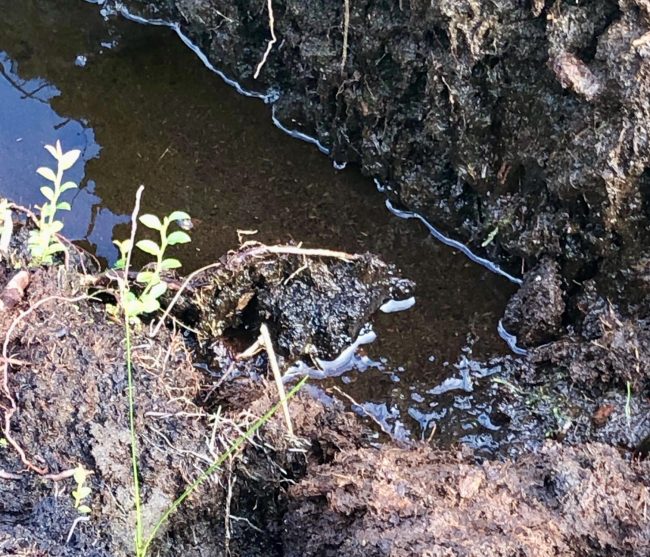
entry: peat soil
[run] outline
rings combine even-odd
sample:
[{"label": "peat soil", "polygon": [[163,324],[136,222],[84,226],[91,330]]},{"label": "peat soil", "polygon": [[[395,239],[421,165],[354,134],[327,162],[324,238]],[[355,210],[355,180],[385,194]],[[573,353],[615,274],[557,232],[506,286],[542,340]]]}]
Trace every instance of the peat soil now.
[{"label": "peat soil", "polygon": [[[650,358],[647,153],[647,6],[643,1],[594,2],[584,6],[569,2],[350,2],[349,25],[344,3],[273,1],[276,41],[257,81],[251,79],[269,40],[269,19],[261,4],[242,0],[170,0],[127,3],[132,11],[176,23],[220,67],[249,86],[278,93],[274,114],[283,122],[318,138],[335,160],[355,163],[382,183],[395,206],[417,212],[524,274],[522,286],[510,301],[503,322],[528,356],[467,363],[462,382],[494,378],[492,397],[498,408],[485,425],[503,430],[506,459],[489,461],[465,448],[439,451],[424,443],[400,445],[345,409],[332,393],[309,387],[289,402],[296,438],[289,437],[278,415],[183,506],[157,536],[154,551],[160,555],[368,555],[373,556],[542,555],[644,556],[650,554],[650,411],[648,380]],[[216,270],[190,286],[173,316],[199,333],[195,338],[170,325],[151,338],[144,326],[133,338],[138,403],[136,412],[146,529],[202,470],[277,399],[264,353],[240,362],[236,357],[255,341],[260,323],[269,321],[281,365],[333,356],[356,336],[381,302],[410,295],[411,284],[372,256],[299,258],[254,244],[224,256]],[[0,313],[5,379],[2,400],[6,446],[0,450],[0,550],[10,555],[132,555],[133,524],[123,331],[105,312],[110,293],[92,301],[88,295],[111,284],[96,272],[60,267],[30,269],[29,285],[16,306]],[[78,522],[70,495],[74,482],[56,475],[80,464],[91,470],[91,520]],[[1,269],[6,284],[26,262],[17,255]]]},{"label": "peat soil", "polygon": [[[158,532],[151,551],[157,555],[325,556],[490,555],[647,555],[650,550],[650,461],[625,458],[616,448],[594,442],[572,447],[553,441],[515,462],[483,462],[467,450],[441,452],[422,442],[405,447],[380,437],[340,402],[309,385],[289,402],[295,436],[290,436],[279,412],[172,514],[168,523]],[[73,249],[67,265],[31,268],[17,249],[2,266],[3,447],[0,451],[0,551],[2,555],[65,556],[120,556],[133,554],[134,520],[123,325],[106,311],[114,296],[109,276],[94,271],[91,259]],[[350,256],[332,252],[317,256],[292,253],[295,248],[250,244],[226,255],[208,272],[193,279],[180,295],[174,321],[151,337],[152,323],[135,327],[132,339],[143,519],[145,534],[187,486],[279,399],[268,373],[268,355],[258,353],[245,360],[236,358],[252,341],[261,321],[268,322],[281,363],[335,351],[350,340],[382,302],[409,295],[412,284],[372,255]],[[93,473],[88,477],[90,515],[80,515],[70,494],[76,485],[68,472],[80,465]],[[183,331],[181,320],[193,324],[207,324],[195,335]],[[203,364],[208,353],[213,355],[210,369]],[[171,276],[172,292],[181,285]],[[13,246],[26,237],[19,231]]]},{"label": "peat soil", "polygon": [[[295,436],[290,436],[279,412],[192,495],[157,534],[152,550],[155,555],[319,556],[324,555],[404,556],[411,555],[647,555],[650,550],[650,461],[628,460],[614,448],[593,442],[572,448],[551,440],[539,451],[513,462],[481,462],[468,450],[440,452],[423,443],[402,447],[380,437],[338,401],[308,386],[289,402]],[[115,297],[107,274],[99,274],[90,258],[73,250],[66,266],[29,267],[19,248],[24,232],[16,234],[13,252],[2,266],[3,447],[0,451],[0,551],[2,555],[65,556],[132,556],[134,519],[128,422],[125,343],[122,323],[111,317],[105,305]],[[171,502],[279,398],[267,371],[269,362],[265,352],[244,360],[236,357],[251,341],[261,321],[268,322],[281,363],[341,349],[384,301],[410,295],[411,283],[372,255],[291,253],[294,247],[273,248],[252,243],[224,256],[205,276],[195,277],[181,293],[173,322],[151,337],[152,323],[135,327],[132,340],[136,398],[135,420],[138,440],[144,530],[148,533]],[[80,465],[93,473],[88,477],[90,516],[79,515],[70,493],[76,485],[67,472]],[[207,323],[196,336],[183,331],[181,318],[189,324]],[[221,366],[208,368],[202,363],[209,352]],[[171,277],[172,291],[181,284]]]}]

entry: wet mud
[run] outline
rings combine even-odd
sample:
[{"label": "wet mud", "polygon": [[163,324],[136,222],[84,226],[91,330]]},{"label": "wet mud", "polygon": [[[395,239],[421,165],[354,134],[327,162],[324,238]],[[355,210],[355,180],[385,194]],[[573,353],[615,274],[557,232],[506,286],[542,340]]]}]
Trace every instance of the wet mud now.
[{"label": "wet mud", "polygon": [[[344,377],[311,385],[290,402],[296,438],[289,438],[278,415],[177,513],[155,541],[158,555],[543,555],[649,555],[650,348],[648,118],[647,54],[650,14],[645,2],[600,0],[583,6],[572,2],[353,2],[327,3],[274,1],[274,32],[278,37],[261,67],[271,22],[262,5],[244,0],[130,0],[129,13],[172,23],[218,68],[270,102],[274,121],[313,143],[337,162],[354,165],[377,181],[399,215],[416,213],[524,279],[505,309],[501,326],[518,356],[491,354],[473,357],[471,341],[429,382],[420,361],[408,375],[357,350]],[[260,252],[256,243],[230,253],[188,288],[173,317],[196,332],[189,335],[173,328],[152,339],[142,330],[134,341],[138,399],[137,414],[147,527],[247,424],[277,400],[264,352],[241,361],[236,357],[256,339],[261,321],[268,322],[282,363],[300,362],[287,375],[317,372],[362,333],[372,314],[389,299],[407,300],[414,285],[373,255],[302,259],[293,254]],[[5,335],[20,312],[32,308],[9,337],[3,358],[10,371],[2,409],[24,458],[12,444],[1,449],[0,550],[30,555],[130,555],[133,535],[123,343],[120,326],[105,315],[104,301],[88,300],[88,273],[54,268],[32,270],[25,296],[0,316]],[[92,471],[92,520],[80,522],[70,500],[71,481],[46,478],[81,463]],[[402,315],[373,316],[397,345],[412,331]],[[387,243],[408,260],[410,232],[391,231]],[[388,404],[372,404],[377,391],[394,397]],[[308,215],[306,229],[317,228],[321,219]],[[1,274],[6,282],[15,272],[4,266]],[[428,337],[423,325],[413,346]],[[104,14],[123,5],[105,2]],[[503,292],[482,279],[500,300]]]},{"label": "wet mud", "polygon": [[[606,336],[589,324],[602,317],[616,345],[627,344],[602,371],[583,368],[581,376],[626,378],[631,374],[629,354],[639,352],[640,367],[647,369],[643,337],[650,310],[648,303],[648,210],[647,141],[649,126],[647,52],[650,15],[644,2],[601,0],[584,6],[573,2],[402,2],[387,3],[355,2],[346,14],[346,3],[274,2],[273,13],[274,42],[267,58],[262,58],[270,35],[270,14],[248,0],[163,0],[156,2],[134,0],[126,3],[132,14],[173,22],[217,67],[254,90],[269,93],[276,119],[315,137],[335,161],[358,164],[362,171],[380,182],[394,205],[416,212],[492,257],[529,276],[550,278],[546,294],[523,292],[511,303],[509,320],[529,347],[568,336],[575,342],[558,348],[569,358],[583,360],[593,357],[585,344]],[[609,303],[620,318],[612,319],[599,308]]]},{"label": "wet mud", "polygon": [[[372,181],[352,166],[340,171],[312,145],[291,138],[273,124],[268,105],[239,94],[206,68],[198,57],[169,28],[141,25],[113,15],[103,19],[97,6],[85,2],[0,0],[5,16],[0,33],[0,119],[4,124],[0,129],[0,193],[27,206],[41,203],[40,179],[33,169],[50,162],[42,144],[60,138],[65,148],[81,148],[83,161],[70,170],[70,178],[79,182],[81,188],[68,198],[73,210],[63,215],[65,233],[110,263],[117,257],[112,238],[124,239],[136,185],[144,183],[143,211],[160,215],[181,208],[194,217],[191,249],[176,252],[186,273],[214,261],[242,239],[278,244],[302,241],[304,247],[322,247],[354,253],[372,252],[417,282],[416,303],[409,311],[378,315],[372,326],[376,337],[349,366],[339,368],[333,382],[401,437],[426,438],[436,424],[435,443],[446,447],[462,436],[465,442],[480,438],[488,451],[495,449],[497,432],[485,428],[475,419],[490,410],[489,394],[477,387],[473,393],[454,391],[428,393],[463,372],[469,362],[504,355],[509,349],[497,333],[497,325],[515,285],[469,260],[456,243],[450,248],[435,240],[421,223],[392,216]],[[473,396],[473,402],[454,405],[456,396]]]},{"label": "wet mud", "polygon": [[[590,443],[573,448],[554,441],[515,461],[483,461],[468,449],[442,452],[423,444],[398,445],[387,437],[382,439],[342,402],[315,385],[305,387],[289,404],[295,436],[290,436],[279,412],[172,514],[169,522],[159,531],[151,550],[157,555],[307,556],[312,555],[646,555],[650,548],[648,507],[650,492],[648,461],[630,460],[608,445]],[[57,556],[131,556],[134,522],[129,444],[125,350],[122,325],[106,311],[106,275],[91,274],[63,265],[31,269],[18,303],[0,314],[4,353],[3,417],[12,406],[0,455],[0,547],[6,555]],[[153,338],[146,323],[136,328],[132,339],[136,397],[136,422],[145,531],[149,531],[168,506],[247,427],[276,403],[278,395],[269,375],[267,355],[236,359],[241,336],[220,334],[218,340],[229,350],[218,369],[207,369],[199,357],[201,340],[183,333],[174,320]],[[316,278],[325,273],[333,300],[351,286],[385,294],[362,298],[359,308],[368,316],[392,296],[384,281],[406,283],[382,262],[369,256],[354,256],[351,261],[317,256],[307,266],[302,288],[322,293],[324,287]],[[250,281],[224,281],[216,292],[214,277],[231,275],[234,268],[271,268],[267,284],[283,285],[294,272],[286,259],[303,255],[271,254],[256,244],[228,254],[202,286],[194,283],[183,306],[206,307],[204,302]],[[81,465],[93,473],[88,477],[90,515],[82,521],[70,494],[75,485],[67,471]],[[257,314],[244,312],[236,319],[254,332],[259,325]],[[325,350],[335,338],[347,339],[346,332],[333,330],[322,346]],[[2,265],[3,290],[17,272]],[[276,290],[275,309],[284,307],[284,292]],[[282,353],[282,329],[274,333],[274,343]],[[304,304],[303,322],[317,308]],[[11,259],[25,268],[24,256],[17,253]],[[228,313],[231,320],[242,310],[235,305]],[[252,264],[251,251],[263,255]],[[370,266],[376,273],[355,273]],[[310,339],[319,350],[319,335]]]}]

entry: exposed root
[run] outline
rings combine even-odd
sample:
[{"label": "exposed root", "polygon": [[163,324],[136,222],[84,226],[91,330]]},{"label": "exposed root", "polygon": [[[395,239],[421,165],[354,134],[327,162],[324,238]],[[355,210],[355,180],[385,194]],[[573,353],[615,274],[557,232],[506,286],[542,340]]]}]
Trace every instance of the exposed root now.
[{"label": "exposed root", "polygon": [[0,479],[9,480],[18,480],[23,479],[21,475],[8,472],[5,471],[0,469]]},{"label": "exposed root", "polygon": [[67,545],[70,541],[74,533],[74,531],[79,522],[88,522],[91,518],[87,516],[81,516],[79,517],[78,517],[74,520],[67,537],[66,540],[65,545]]},{"label": "exposed root", "polygon": [[347,61],[349,37],[350,11],[350,0],[344,0],[344,10],[343,33],[343,45],[341,63],[341,74],[345,73],[344,72]]},{"label": "exposed root", "polygon": [[9,387],[9,369],[11,358],[8,353],[9,345],[12,336],[20,322],[40,307],[51,301],[57,301],[67,303],[75,303],[84,300],[95,299],[94,296],[86,294],[74,297],[50,296],[40,300],[26,310],[22,312],[14,319],[6,332],[2,348],[2,389],[6,398],[9,402],[9,407],[2,405],[4,413],[4,424],[2,427],[2,432],[5,438],[18,454],[23,464],[35,472],[41,475],[47,474],[48,470],[38,466],[29,460],[21,447],[11,434],[11,420],[17,409],[17,405]]},{"label": "exposed root", "polygon": [[274,24],[274,16],[272,4],[272,0],[267,0],[267,6],[269,17],[269,28],[271,35],[271,39],[268,41],[266,49],[262,59],[257,67],[254,75],[254,79],[257,79],[263,66],[264,66],[271,51],[273,46],[277,41],[275,33]]},{"label": "exposed root", "polygon": [[[71,468],[73,469],[68,469],[56,474],[48,474],[44,475],[44,478],[56,482],[62,481],[69,478],[73,477],[77,468]],[[91,471],[86,471],[89,476],[94,473]]]}]

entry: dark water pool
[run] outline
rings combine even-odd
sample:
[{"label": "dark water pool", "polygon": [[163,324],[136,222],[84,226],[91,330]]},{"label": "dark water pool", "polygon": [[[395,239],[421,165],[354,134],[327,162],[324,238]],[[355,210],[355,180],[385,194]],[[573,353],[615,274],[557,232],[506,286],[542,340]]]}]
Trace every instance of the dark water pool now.
[{"label": "dark water pool", "polygon": [[0,194],[28,206],[41,202],[36,167],[52,163],[42,145],[60,139],[66,149],[81,148],[83,161],[70,172],[70,178],[80,182],[80,190],[70,193],[73,212],[65,219],[67,235],[89,244],[98,255],[110,261],[116,257],[111,238],[125,238],[136,186],[145,184],[143,210],[160,214],[182,208],[196,218],[191,247],[180,255],[187,272],[211,261],[238,245],[237,229],[258,230],[252,238],[269,243],[300,241],[309,246],[356,252],[371,251],[398,265],[406,276],[417,282],[417,304],[403,313],[379,315],[374,326],[379,339],[365,348],[372,367],[364,372],[353,370],[333,382],[396,430],[418,437],[429,435],[431,424],[438,422],[437,440],[461,439],[488,448],[498,433],[490,419],[489,380],[476,362],[505,354],[508,349],[497,334],[497,324],[513,285],[433,239],[425,227],[416,221],[401,220],[389,214],[372,181],[351,168],[338,172],[316,148],[291,138],[272,125],[269,108],[258,100],[242,97],[206,68],[170,29],[139,25],[114,16],[105,21],[97,6],[78,0],[0,0],[3,24],[0,28]]}]

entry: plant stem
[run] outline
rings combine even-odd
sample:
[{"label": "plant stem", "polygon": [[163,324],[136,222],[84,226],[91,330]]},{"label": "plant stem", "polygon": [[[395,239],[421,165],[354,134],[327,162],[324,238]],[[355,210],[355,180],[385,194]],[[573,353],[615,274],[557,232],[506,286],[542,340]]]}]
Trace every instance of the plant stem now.
[{"label": "plant stem", "polygon": [[142,545],[142,541],[143,535],[141,501],[139,479],[138,450],[135,421],[135,402],[131,350],[130,326],[126,312],[124,319],[126,347],[127,369],[127,382],[129,415],[130,442],[134,492],[134,501],[136,516],[135,543],[136,549],[136,555],[140,555],[139,549]]},{"label": "plant stem", "polygon": [[[143,533],[141,499],[139,479],[138,450],[135,419],[135,394],[134,390],[132,356],[131,337],[131,332],[128,312],[123,307],[126,348],[128,401],[131,454],[134,493],[134,502],[136,517],[135,540],[136,557],[142,557]],[[128,276],[132,249],[137,228],[137,220],[142,192],[145,187],[141,186],[137,189],[134,209],[132,214],[131,245],[126,258],[123,278],[120,282],[121,297],[124,301],[129,290]]]}]

